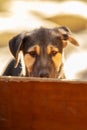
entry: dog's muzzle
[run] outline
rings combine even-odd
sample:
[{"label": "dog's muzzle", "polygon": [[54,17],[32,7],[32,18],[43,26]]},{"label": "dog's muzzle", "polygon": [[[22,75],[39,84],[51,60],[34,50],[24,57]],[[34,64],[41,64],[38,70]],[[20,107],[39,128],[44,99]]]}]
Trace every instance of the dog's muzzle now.
[{"label": "dog's muzzle", "polygon": [[44,78],[49,78],[49,72],[46,70],[40,70],[39,75],[39,77]]}]

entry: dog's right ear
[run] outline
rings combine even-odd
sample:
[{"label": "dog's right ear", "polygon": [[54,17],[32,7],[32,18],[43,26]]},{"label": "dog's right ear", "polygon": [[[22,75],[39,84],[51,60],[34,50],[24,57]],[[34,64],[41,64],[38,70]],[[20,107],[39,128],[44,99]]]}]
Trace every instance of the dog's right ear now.
[{"label": "dog's right ear", "polygon": [[18,56],[18,54],[21,49],[22,44],[23,40],[26,35],[26,33],[22,33],[12,38],[9,42],[9,47],[12,54],[16,59]]},{"label": "dog's right ear", "polygon": [[17,67],[18,64],[20,59],[23,59],[23,54],[22,47],[23,43],[22,45],[24,38],[25,38],[31,35],[27,32],[22,32],[24,33],[19,34],[11,39],[9,42],[9,47],[11,52],[14,57],[15,57],[16,61],[15,67]]}]

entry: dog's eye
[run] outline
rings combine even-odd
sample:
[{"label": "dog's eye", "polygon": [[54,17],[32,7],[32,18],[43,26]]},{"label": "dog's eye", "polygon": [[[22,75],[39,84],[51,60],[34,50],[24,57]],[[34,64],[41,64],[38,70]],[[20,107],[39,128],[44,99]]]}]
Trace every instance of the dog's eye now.
[{"label": "dog's eye", "polygon": [[57,51],[51,51],[50,55],[53,56],[54,56],[59,52]]},{"label": "dog's eye", "polygon": [[33,57],[36,57],[37,55],[36,51],[31,51],[27,53],[29,54]]}]

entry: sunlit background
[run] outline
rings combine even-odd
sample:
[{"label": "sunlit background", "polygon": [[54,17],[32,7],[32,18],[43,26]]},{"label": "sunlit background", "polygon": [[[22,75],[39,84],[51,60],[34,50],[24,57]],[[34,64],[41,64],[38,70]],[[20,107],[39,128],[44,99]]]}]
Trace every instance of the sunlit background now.
[{"label": "sunlit background", "polygon": [[61,25],[65,25],[69,27],[72,32],[74,36],[78,41],[80,45],[79,47],[75,47],[72,45],[71,44],[66,47],[65,52],[65,69],[66,75],[68,79],[78,79],[80,78],[84,80],[85,79],[87,79],[87,0],[40,0],[0,0],[0,75],[1,75],[4,69],[9,62],[12,57],[8,47],[8,41],[15,35],[16,35],[21,32],[27,30],[29,31],[33,29],[38,28],[42,26],[46,27],[50,27],[50,28]]}]

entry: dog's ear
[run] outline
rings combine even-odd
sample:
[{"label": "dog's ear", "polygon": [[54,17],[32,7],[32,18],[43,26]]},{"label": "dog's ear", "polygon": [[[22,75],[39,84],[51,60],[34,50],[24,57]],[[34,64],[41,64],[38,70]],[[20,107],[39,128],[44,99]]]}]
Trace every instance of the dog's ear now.
[{"label": "dog's ear", "polygon": [[27,32],[24,32],[12,38],[9,42],[9,47],[12,54],[15,58],[16,60],[15,67],[14,65],[15,69],[18,65],[19,61],[20,61],[22,67],[22,71],[21,74],[25,76],[26,75],[26,71],[25,66],[23,52],[22,47],[24,39],[30,36],[31,35]]},{"label": "dog's ear", "polygon": [[17,67],[17,66],[20,60],[21,62],[22,65],[23,63],[22,67],[23,65],[24,67],[24,63],[23,62],[24,62],[23,58],[23,54],[22,47],[23,43],[22,45],[24,39],[30,36],[28,32],[24,32],[12,38],[9,42],[9,47],[11,52],[14,57],[15,57],[16,61],[15,67]]},{"label": "dog's ear", "polygon": [[70,29],[68,27],[64,26],[60,26],[59,28],[58,26],[58,31],[62,40],[63,40],[63,42],[64,46],[63,44],[64,48],[67,44],[67,41],[69,41],[73,44],[77,46],[79,46],[78,42],[75,40],[71,33]]},{"label": "dog's ear", "polygon": [[16,59],[18,55],[18,54],[21,49],[21,48],[23,41],[24,37],[25,39],[26,33],[22,33],[20,34],[19,34],[11,39],[9,42],[9,47],[12,54]]}]

